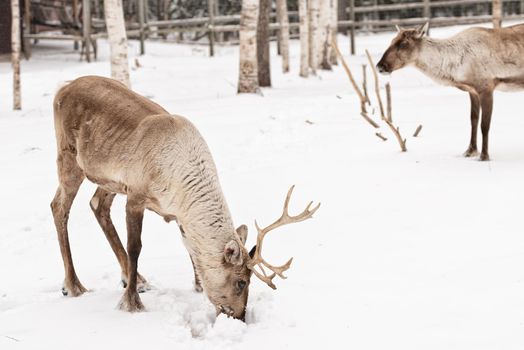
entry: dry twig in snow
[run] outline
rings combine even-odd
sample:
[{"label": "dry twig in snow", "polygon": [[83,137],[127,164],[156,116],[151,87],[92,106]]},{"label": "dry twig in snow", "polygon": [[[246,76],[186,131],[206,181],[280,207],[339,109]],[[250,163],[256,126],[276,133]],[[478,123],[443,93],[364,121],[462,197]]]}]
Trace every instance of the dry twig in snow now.
[{"label": "dry twig in snow", "polygon": [[365,96],[358,86],[350,70],[335,41],[332,42],[333,47],[338,55],[347,74],[352,86],[357,94],[360,100],[361,106],[361,116],[369,123],[375,128],[379,128],[379,125],[369,117],[366,108],[366,103],[370,101]]},{"label": "dry twig in snow", "polygon": [[[407,152],[406,143],[406,139],[403,139],[399,132],[399,128],[394,126],[394,124],[384,115],[384,111],[383,106],[381,101],[379,85],[378,76],[375,66],[368,51],[366,49],[366,54],[368,58],[369,63],[372,69],[375,82],[375,89],[379,103],[380,110],[382,119],[390,128],[395,135],[399,143],[402,152]],[[387,101],[390,102],[391,100],[391,89],[390,87],[386,89],[387,97]],[[390,109],[390,105],[388,104],[387,108]]]},{"label": "dry twig in snow", "polygon": [[421,125],[419,125],[416,130],[414,134],[413,133],[413,137],[418,137],[419,134],[422,129],[423,126]]},{"label": "dry twig in snow", "polygon": [[[407,151],[406,144],[406,139],[403,139],[399,131],[399,127],[395,127],[393,123],[388,119],[384,119],[385,123],[388,125],[395,135],[399,143],[402,152],[406,152]],[[387,101],[391,101],[391,96],[390,98],[391,91],[390,87],[389,89],[386,89],[387,97]],[[389,103],[388,105],[388,111],[390,108]]]},{"label": "dry twig in snow", "polygon": [[370,104],[370,102],[367,87],[367,68],[365,64],[363,64],[362,67],[363,80],[362,85],[363,90],[365,99],[368,104]]},{"label": "dry twig in snow", "polygon": [[382,135],[382,134],[378,132],[376,133],[375,134],[375,135],[384,141],[387,141],[387,138]]},{"label": "dry twig in snow", "polygon": [[367,57],[373,73],[375,89],[379,106],[381,117],[384,121],[386,119],[385,117],[383,105],[382,100],[380,95],[379,80],[377,72],[375,66],[369,53],[368,50],[365,50]]},{"label": "dry twig in snow", "polygon": [[385,86],[386,92],[387,102],[386,100],[387,108],[387,112],[386,116],[389,122],[393,122],[392,119],[392,106],[391,91],[391,87],[389,81]]}]

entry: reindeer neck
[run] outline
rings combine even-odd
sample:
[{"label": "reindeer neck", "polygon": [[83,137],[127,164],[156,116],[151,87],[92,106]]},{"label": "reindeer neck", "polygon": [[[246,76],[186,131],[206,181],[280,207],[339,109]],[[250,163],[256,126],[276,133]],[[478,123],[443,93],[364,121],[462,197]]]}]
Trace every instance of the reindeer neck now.
[{"label": "reindeer neck", "polygon": [[185,168],[174,170],[174,176],[177,177],[175,195],[173,199],[177,220],[183,231],[185,245],[194,259],[199,260],[199,256],[204,255],[206,261],[212,260],[217,262],[222,261],[223,257],[224,246],[231,240],[237,238],[230,212],[219,182],[214,162],[205,145],[201,148],[189,153]]},{"label": "reindeer neck", "polygon": [[422,40],[418,56],[414,63],[414,66],[433,79],[445,84],[453,84],[458,71],[460,69],[463,53],[462,51],[453,38],[447,39],[436,39],[425,37]]},{"label": "reindeer neck", "polygon": [[206,259],[216,258],[217,261],[222,261],[223,254],[225,245],[230,241],[237,238],[231,217],[226,203],[220,190],[204,189],[210,191],[198,195],[185,202],[181,207],[179,222],[182,227],[185,245],[189,249],[192,256],[206,255]]}]

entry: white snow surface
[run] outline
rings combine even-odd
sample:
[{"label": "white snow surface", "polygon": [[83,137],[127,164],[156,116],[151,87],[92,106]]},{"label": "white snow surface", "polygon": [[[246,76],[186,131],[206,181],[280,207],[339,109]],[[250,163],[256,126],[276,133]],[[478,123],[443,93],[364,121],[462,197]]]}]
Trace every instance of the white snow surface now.
[{"label": "white snow surface", "polygon": [[[524,349],[524,119],[522,115],[522,93],[496,93],[490,143],[491,163],[461,157],[469,141],[469,99],[466,93],[439,85],[409,67],[391,75],[394,121],[407,141],[408,153],[401,153],[392,133],[382,122],[380,131],[390,140],[382,142],[359,114],[359,103],[341,66],[306,79],[298,78],[299,42],[291,41],[291,73],[280,73],[280,57],[272,56],[273,88],[263,90],[263,95],[237,95],[236,88],[238,69],[238,47],[219,47],[214,58],[209,58],[206,47],[147,42],[147,55],[137,56],[138,44],[131,41],[131,63],[136,56],[142,66],[131,71],[132,89],[154,100],[174,114],[186,116],[199,128],[209,145],[219,170],[219,177],[236,225],[245,223],[249,225],[248,249],[255,242],[254,218],[263,225],[279,217],[287,187],[296,184],[290,212],[300,211],[310,199],[323,204],[312,220],[280,229],[268,235],[264,253],[270,262],[281,263],[291,256],[295,257],[287,280],[278,280],[275,292],[253,277],[248,305],[247,323],[216,316],[208,299],[192,289],[192,267],[176,224],[168,224],[151,211],[145,217],[139,270],[155,288],[141,296],[147,312],[131,314],[115,309],[123,292],[118,264],[88,205],[96,186],[85,181],[71,209],[69,228],[73,257],[80,280],[91,292],[77,298],[62,297],[63,266],[49,205],[57,186],[52,108],[53,94],[64,81],[88,74],[109,75],[108,45],[101,41],[98,61],[88,64],[80,61],[71,44],[40,42],[31,60],[22,62],[22,111],[12,112],[10,63],[0,63],[0,349],[95,349],[99,348],[154,349],[432,349],[439,350]],[[357,56],[346,57],[359,82],[366,47],[377,61],[394,33],[357,36]],[[112,210],[114,222],[125,243],[124,196],[118,196]],[[431,36],[446,37],[465,27],[432,29]],[[348,53],[348,38],[339,36],[340,48]],[[424,125],[419,138],[411,137],[418,124]]]}]

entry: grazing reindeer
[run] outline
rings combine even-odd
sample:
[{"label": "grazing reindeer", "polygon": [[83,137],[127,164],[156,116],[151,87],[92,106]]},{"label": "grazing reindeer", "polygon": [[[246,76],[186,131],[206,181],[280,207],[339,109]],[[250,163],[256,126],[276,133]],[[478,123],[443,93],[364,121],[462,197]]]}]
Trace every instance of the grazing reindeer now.
[{"label": "grazing reindeer", "polygon": [[[67,225],[70,208],[78,190],[85,177],[98,185],[90,205],[120,264],[126,289],[118,307],[131,312],[144,310],[136,288],[147,284],[137,271],[137,263],[141,248],[142,221],[145,208],[154,211],[167,221],[176,220],[194,267],[196,288],[204,291],[218,312],[244,320],[250,279],[253,273],[275,290],[272,279],[277,275],[284,278],[283,272],[289,268],[291,260],[282,266],[271,266],[261,256],[263,239],[268,232],[277,227],[311,218],[320,205],[311,209],[311,204],[298,216],[288,216],[288,206],[293,187],[288,192],[281,218],[264,229],[258,228],[257,244],[249,254],[244,245],[247,237],[247,227],[243,225],[235,231],[229,210],[220,186],[214,162],[205,142],[194,126],[185,118],[168,114],[162,107],[135,93],[116,81],[101,77],[90,76],[77,79],[59,90],[54,101],[54,113],[58,155],[57,159],[59,186],[51,205],[65,269],[63,295],[76,296],[86,292],[75,273],[69,245]],[[110,217],[110,207],[116,193],[126,194],[127,252],[123,247]],[[269,276],[263,268],[273,271]]]},{"label": "grazing reindeer", "polygon": [[476,27],[467,29],[448,39],[434,39],[426,36],[428,23],[417,29],[401,29],[397,27],[398,33],[377,65],[378,70],[382,73],[389,73],[409,65],[413,65],[433,79],[440,83],[456,87],[469,93],[471,104],[471,137],[469,146],[463,156],[470,157],[477,155],[477,133],[480,109],[482,111],[482,118],[481,127],[483,140],[480,160],[489,160],[488,147],[488,137],[493,105],[493,91],[497,89],[507,91],[524,89],[524,24],[497,29],[489,29]]}]

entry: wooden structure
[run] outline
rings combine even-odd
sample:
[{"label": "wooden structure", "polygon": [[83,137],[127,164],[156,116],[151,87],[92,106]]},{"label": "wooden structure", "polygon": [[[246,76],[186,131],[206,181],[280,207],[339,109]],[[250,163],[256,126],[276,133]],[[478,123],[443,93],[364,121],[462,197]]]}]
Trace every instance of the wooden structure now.
[{"label": "wooden structure", "polygon": [[10,0],[0,0],[0,9],[2,9],[0,12],[0,55],[7,54],[11,52],[11,4]]},{"label": "wooden structure", "polygon": [[[492,0],[419,0],[408,3],[398,3],[394,4],[378,5],[376,0],[373,0],[373,5],[355,6],[355,0],[349,0],[349,5],[347,9],[349,16],[349,20],[345,20],[339,21],[339,26],[344,26],[349,28],[349,34],[351,38],[351,53],[355,54],[354,34],[356,30],[365,30],[374,32],[384,30],[390,30],[394,25],[405,26],[412,26],[429,22],[430,26],[442,26],[491,22],[492,18],[491,14],[472,15],[464,16],[455,16],[453,10],[461,8],[465,6],[484,6],[483,13],[490,13]],[[503,20],[517,20],[524,19],[524,0],[503,0],[504,10]],[[407,18],[400,16],[403,11],[412,11]],[[413,13],[418,14],[413,17]]]},{"label": "wooden structure", "polygon": [[[490,7],[492,0],[414,0],[408,3],[404,2],[384,5],[378,5],[378,0],[361,0],[358,7],[356,0],[340,0],[347,5],[344,18],[338,22],[339,31],[347,30],[350,40],[351,54],[355,53],[355,31],[373,31],[392,30],[395,25],[412,26],[430,21],[431,26],[438,26],[491,22]],[[97,53],[96,39],[106,37],[104,20],[99,17],[99,9],[95,8],[94,17],[91,10],[94,4],[100,3],[92,0],[21,0],[29,10],[24,12],[24,46],[27,54],[30,48],[29,40],[68,40],[82,44],[81,54],[89,62]],[[130,7],[125,4],[133,4],[135,13],[127,16],[126,24],[128,37],[140,40],[140,52],[145,53],[145,40],[152,36],[164,36],[169,33],[195,33],[193,40],[208,36],[210,55],[213,55],[216,33],[238,33],[240,26],[240,15],[221,16],[218,12],[216,0],[208,0],[208,10],[212,16],[173,20],[155,19],[150,8],[150,0],[124,0],[125,9]],[[524,0],[504,0],[505,20],[524,19]],[[465,6],[486,6],[481,15],[455,16]],[[296,37],[299,25],[297,12],[289,11],[289,27],[292,37]],[[273,13],[270,28],[273,34],[281,28],[276,19]],[[165,17],[157,7],[158,16]],[[55,29],[54,33],[42,29]],[[9,0],[0,0],[0,4],[4,2],[9,3]],[[60,35],[55,31],[60,30]]]},{"label": "wooden structure", "polygon": [[[78,43],[82,43],[82,48],[81,53],[90,63],[93,53],[95,58],[97,50],[96,39],[91,16],[91,0],[25,0],[25,9],[23,19],[24,24],[23,37],[26,56],[30,57],[31,40],[67,40],[75,43],[77,49]],[[99,26],[100,31],[104,26]]]}]

